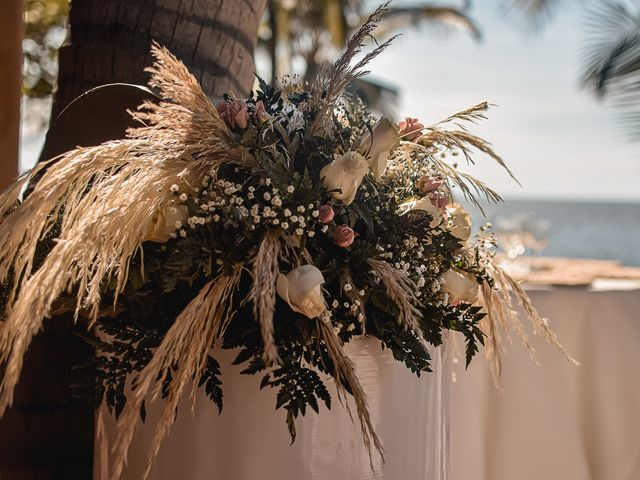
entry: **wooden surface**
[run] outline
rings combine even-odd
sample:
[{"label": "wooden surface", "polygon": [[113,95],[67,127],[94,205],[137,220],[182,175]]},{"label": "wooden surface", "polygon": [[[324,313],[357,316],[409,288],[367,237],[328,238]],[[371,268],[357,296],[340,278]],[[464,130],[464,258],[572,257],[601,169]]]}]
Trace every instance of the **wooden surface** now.
[{"label": "wooden surface", "polygon": [[0,153],[0,190],[2,190],[16,178],[18,172],[20,100],[21,92],[21,65],[22,57],[21,52],[22,30],[22,0],[3,0],[0,18]]},{"label": "wooden surface", "polygon": [[606,279],[619,280],[640,280],[640,268],[624,266],[613,260],[574,259],[564,258],[541,257],[537,258],[523,257],[513,263],[512,268],[508,268],[511,275],[516,279],[528,284],[538,285],[579,286],[587,286],[598,280]]}]

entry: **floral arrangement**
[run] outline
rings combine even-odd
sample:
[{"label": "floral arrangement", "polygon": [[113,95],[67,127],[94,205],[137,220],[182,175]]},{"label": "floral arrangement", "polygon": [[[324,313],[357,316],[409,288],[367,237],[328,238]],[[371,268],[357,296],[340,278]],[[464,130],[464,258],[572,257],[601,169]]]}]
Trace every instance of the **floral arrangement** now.
[{"label": "floral arrangement", "polygon": [[[341,400],[352,396],[365,443],[370,451],[383,451],[371,422],[365,394],[343,345],[360,334],[374,337],[417,376],[430,371],[429,345],[439,346],[447,329],[463,333],[468,363],[484,342],[499,371],[499,332],[518,321],[512,310],[513,292],[539,331],[558,343],[518,285],[501,270],[490,248],[493,240],[484,227],[473,237],[471,217],[455,199],[499,201],[497,193],[447,162],[447,156],[460,154],[470,161],[475,148],[507,168],[488,143],[470,133],[463,125],[485,118],[486,102],[429,127],[409,118],[399,124],[372,116],[361,102],[344,94],[350,80],[365,74],[364,66],[387,46],[387,42],[353,63],[384,9],[379,9],[351,40],[343,56],[307,90],[291,79],[279,90],[260,80],[258,90],[245,100],[227,96],[214,106],[182,63],[165,50],[155,46],[150,85],[163,100],[144,103],[133,115],[142,125],[129,131],[126,139],[71,151],[23,176],[0,199],[0,280],[4,283],[5,305],[0,332],[0,357],[5,373],[0,389],[0,412],[10,405],[27,347],[47,316],[67,310],[88,321],[88,339],[97,351],[89,376],[97,407],[103,400],[119,418],[116,475],[120,473],[139,417],[144,415],[145,402],[162,396],[164,404],[152,456],[168,431],[183,393],[201,386],[220,410],[224,394],[214,348],[235,349],[244,374],[262,374],[261,387],[276,389],[276,408],[284,408],[291,437],[295,438],[295,418],[332,402],[324,381],[331,377]],[[31,193],[16,206],[23,185],[37,177]]]}]

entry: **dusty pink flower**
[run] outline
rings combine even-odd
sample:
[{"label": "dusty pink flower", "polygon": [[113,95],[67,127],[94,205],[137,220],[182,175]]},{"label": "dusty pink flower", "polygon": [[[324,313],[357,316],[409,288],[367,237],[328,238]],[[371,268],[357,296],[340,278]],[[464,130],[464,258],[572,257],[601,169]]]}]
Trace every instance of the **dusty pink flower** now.
[{"label": "dusty pink flower", "polygon": [[404,121],[400,122],[399,127],[399,134],[401,139],[409,141],[413,141],[420,137],[422,129],[424,129],[424,125],[417,120],[419,119],[407,117]]},{"label": "dusty pink flower", "polygon": [[256,104],[255,117],[258,123],[263,123],[268,115],[264,104],[262,100],[256,102]]},{"label": "dusty pink flower", "polygon": [[233,129],[238,128],[243,129],[247,128],[249,117],[247,105],[243,100],[234,100],[230,102],[223,100],[216,105],[216,108],[221,117],[229,127]]},{"label": "dusty pink flower", "polygon": [[349,246],[353,243],[355,236],[355,232],[349,227],[345,225],[339,225],[333,232],[333,238],[335,243],[339,246],[344,248]]},{"label": "dusty pink flower", "polygon": [[449,197],[447,194],[440,192],[432,192],[429,196],[431,203],[442,212],[444,212],[449,201]]},{"label": "dusty pink flower", "polygon": [[428,193],[438,189],[444,182],[440,179],[426,175],[421,177],[418,181],[418,189],[423,193]]},{"label": "dusty pink flower", "polygon": [[326,224],[330,223],[333,219],[335,215],[335,213],[333,209],[330,205],[323,205],[318,208],[319,215],[318,216],[318,220],[323,223]]}]

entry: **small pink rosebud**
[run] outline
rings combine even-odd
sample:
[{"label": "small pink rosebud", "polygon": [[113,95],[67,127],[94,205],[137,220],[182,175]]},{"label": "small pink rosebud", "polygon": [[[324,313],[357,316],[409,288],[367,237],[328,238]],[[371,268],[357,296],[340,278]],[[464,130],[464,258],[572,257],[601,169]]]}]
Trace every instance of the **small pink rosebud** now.
[{"label": "small pink rosebud", "polygon": [[216,105],[216,108],[221,117],[229,127],[233,129],[238,128],[243,129],[247,128],[249,117],[247,105],[243,100],[234,100],[230,102],[223,100]]},{"label": "small pink rosebud", "polygon": [[420,137],[421,133],[425,126],[417,120],[419,119],[407,117],[404,121],[400,122],[399,127],[399,134],[401,139],[408,141],[413,141]]},{"label": "small pink rosebud", "polygon": [[268,115],[264,104],[262,100],[261,100],[257,102],[256,101],[255,117],[256,121],[260,124],[263,123]]},{"label": "small pink rosebud", "polygon": [[444,212],[449,201],[449,197],[447,194],[440,192],[432,192],[429,196],[431,203],[442,212]]},{"label": "small pink rosebud", "polygon": [[438,189],[443,184],[442,180],[436,177],[432,177],[427,175],[421,177],[418,181],[418,189],[423,193],[428,193]]},{"label": "small pink rosebud", "polygon": [[355,238],[355,232],[349,227],[345,225],[341,225],[336,227],[333,233],[333,238],[335,243],[339,246],[344,248],[350,246],[353,242]]},{"label": "small pink rosebud", "polygon": [[333,219],[335,215],[335,213],[333,209],[330,205],[323,205],[318,208],[319,215],[318,216],[318,220],[323,223],[326,224],[330,223]]}]

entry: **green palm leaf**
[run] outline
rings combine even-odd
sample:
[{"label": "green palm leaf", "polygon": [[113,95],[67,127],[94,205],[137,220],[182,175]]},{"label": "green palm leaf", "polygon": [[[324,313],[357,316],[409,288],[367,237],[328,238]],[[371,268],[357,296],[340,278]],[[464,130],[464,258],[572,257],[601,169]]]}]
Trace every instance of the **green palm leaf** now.
[{"label": "green palm leaf", "polygon": [[632,9],[622,3],[607,1],[592,8],[588,13],[590,29],[590,38],[586,50],[586,66],[582,79],[583,84],[600,96],[604,96],[609,93],[637,95],[640,78],[640,11],[637,7]]},{"label": "green palm leaf", "polygon": [[458,30],[464,31],[469,33],[477,40],[481,40],[482,36],[479,28],[470,16],[465,13],[463,9],[453,7],[441,6],[435,6],[431,3],[407,7],[399,7],[391,8],[387,14],[381,21],[375,31],[376,37],[388,37],[399,31],[405,30],[410,27],[418,27],[424,24],[428,24],[429,26],[444,29],[447,31]]}]

